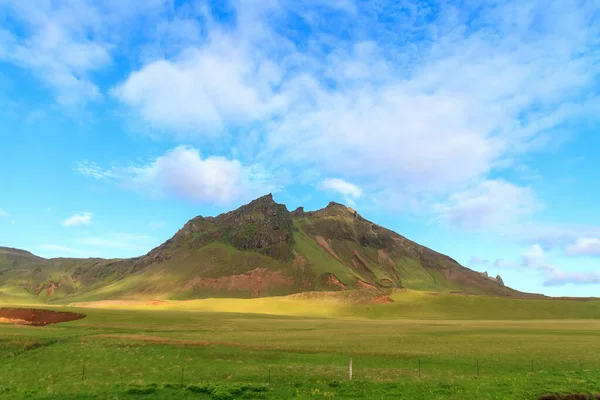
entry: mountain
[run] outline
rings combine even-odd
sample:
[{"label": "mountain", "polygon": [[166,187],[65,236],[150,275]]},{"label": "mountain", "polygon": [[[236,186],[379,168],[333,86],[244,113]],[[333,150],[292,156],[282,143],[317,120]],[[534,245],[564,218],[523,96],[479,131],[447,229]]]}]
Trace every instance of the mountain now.
[{"label": "mountain", "polygon": [[150,298],[186,299],[208,297],[252,297],[282,295],[310,291],[328,291],[362,289],[387,289],[400,288],[444,292],[456,291],[465,293],[516,297],[533,296],[506,287],[500,277],[492,278],[464,267],[451,258],[420,245],[392,231],[366,220],[351,208],[332,202],[323,209],[306,213],[301,207],[291,212],[284,205],[275,203],[271,195],[266,195],[230,212],[214,217],[196,217],[187,222],[172,238],[143,256],[130,259],[43,259],[23,250],[0,248],[0,301],[18,298],[35,297],[44,301],[85,301],[105,299]]}]

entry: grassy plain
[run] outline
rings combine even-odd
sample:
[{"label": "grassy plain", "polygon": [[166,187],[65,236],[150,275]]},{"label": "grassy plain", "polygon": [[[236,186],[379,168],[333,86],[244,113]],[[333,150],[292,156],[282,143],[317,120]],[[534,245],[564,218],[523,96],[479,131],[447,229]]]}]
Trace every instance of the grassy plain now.
[{"label": "grassy plain", "polygon": [[[83,320],[43,327],[0,324],[0,398],[95,399],[164,398],[231,399],[536,399],[547,393],[598,393],[600,387],[600,301],[520,300],[445,294],[435,295],[406,291],[392,294],[395,302],[388,304],[359,304],[348,298],[323,294],[250,300],[214,299],[179,302],[111,302],[54,307],[88,314]],[[348,358],[353,358],[353,381],[348,380]]]}]

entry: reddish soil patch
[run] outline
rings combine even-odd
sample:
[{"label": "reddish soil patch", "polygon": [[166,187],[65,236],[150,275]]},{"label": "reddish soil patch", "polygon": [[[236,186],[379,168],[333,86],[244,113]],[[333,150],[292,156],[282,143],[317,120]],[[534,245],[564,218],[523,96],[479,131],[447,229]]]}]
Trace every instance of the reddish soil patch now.
[{"label": "reddish soil patch", "polygon": [[364,277],[371,281],[377,281],[376,277],[369,267],[367,263],[358,251],[354,250],[353,252],[354,258],[352,261],[353,267],[354,265],[354,270]]},{"label": "reddish soil patch", "polygon": [[368,263],[363,259],[361,255],[357,250],[353,250],[353,253],[359,262],[365,267],[366,267]]},{"label": "reddish soil patch", "polygon": [[332,248],[328,241],[324,238],[320,236],[316,236],[315,238],[318,244],[324,249],[332,256],[338,260],[339,262],[343,264],[342,260],[339,257]]},{"label": "reddish soil patch", "polygon": [[0,322],[5,322],[19,324],[25,324],[35,326],[46,326],[46,325],[72,321],[84,318],[84,314],[73,313],[69,312],[61,312],[48,310],[16,308],[0,308]]},{"label": "reddish soil patch", "polygon": [[294,256],[293,265],[299,267],[304,267],[308,266],[308,261],[303,256],[299,254],[294,250],[293,253]]},{"label": "reddish soil patch", "polygon": [[199,287],[210,290],[214,292],[224,292],[228,293],[237,292],[248,292],[251,297],[260,297],[261,293],[269,289],[286,287],[290,289],[294,287],[294,280],[280,271],[275,271],[264,268],[257,268],[250,270],[243,274],[233,275],[214,278],[204,278],[198,277],[188,282],[183,289],[184,291]]},{"label": "reddish soil patch", "polygon": [[45,290],[46,290],[47,297],[48,296],[52,296],[60,286],[60,282],[57,284],[56,285],[53,281],[49,282]]},{"label": "reddish soil patch", "polygon": [[386,262],[390,264],[391,265],[395,265],[395,264],[388,254],[384,251],[386,250],[379,249],[378,252],[378,260],[380,264],[385,264]]},{"label": "reddish soil patch", "polygon": [[372,285],[361,280],[357,280],[355,287],[357,289],[376,289],[376,287]]},{"label": "reddish soil patch", "polygon": [[336,276],[331,273],[326,273],[322,275],[325,284],[326,284],[331,287],[344,291],[347,289],[347,285],[343,284]]}]

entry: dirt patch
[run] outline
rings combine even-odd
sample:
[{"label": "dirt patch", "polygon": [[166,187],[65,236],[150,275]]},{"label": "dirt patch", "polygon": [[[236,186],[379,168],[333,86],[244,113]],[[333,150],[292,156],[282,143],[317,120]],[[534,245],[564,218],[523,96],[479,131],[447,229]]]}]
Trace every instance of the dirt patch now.
[{"label": "dirt patch", "polygon": [[390,264],[391,265],[395,265],[394,261],[392,260],[385,250],[381,249],[379,249],[378,252],[378,260],[380,264],[385,264],[386,262]]},{"label": "dirt patch", "polygon": [[365,289],[376,289],[376,287],[375,286],[365,282],[361,280],[357,280],[356,284],[355,285],[355,289],[360,289],[358,290]]},{"label": "dirt patch", "polygon": [[316,236],[315,238],[318,244],[324,249],[332,256],[336,259],[341,263],[343,264],[342,260],[340,258],[335,252],[332,248],[328,241],[324,238],[320,236]]},{"label": "dirt patch", "polygon": [[73,313],[69,312],[61,312],[48,310],[16,308],[0,308],[0,322],[19,324],[23,324],[35,326],[46,326],[46,325],[72,321],[84,318],[84,314]]},{"label": "dirt patch", "polygon": [[346,285],[339,280],[336,276],[331,273],[326,273],[322,275],[322,277],[323,283],[331,288],[332,288],[344,291],[347,289],[347,285]]},{"label": "dirt patch", "polygon": [[600,394],[593,394],[595,395],[587,394],[547,394],[540,397],[539,400],[600,400]]},{"label": "dirt patch", "polygon": [[199,277],[190,281],[183,287],[183,291],[190,290],[196,288],[208,289],[213,292],[224,292],[228,294],[238,292],[248,292],[251,298],[260,297],[262,292],[275,288],[290,288],[290,291],[294,286],[294,280],[280,271],[275,271],[264,268],[257,268],[242,274],[226,276],[215,278],[207,278]]},{"label": "dirt patch", "polygon": [[294,255],[293,265],[297,267],[305,267],[309,264],[305,257],[304,257],[296,252],[297,251],[293,250],[293,257]]},{"label": "dirt patch", "polygon": [[353,266],[355,271],[363,277],[373,282],[377,280],[375,275],[368,266],[368,264],[357,250],[353,250],[354,257],[352,261]]}]

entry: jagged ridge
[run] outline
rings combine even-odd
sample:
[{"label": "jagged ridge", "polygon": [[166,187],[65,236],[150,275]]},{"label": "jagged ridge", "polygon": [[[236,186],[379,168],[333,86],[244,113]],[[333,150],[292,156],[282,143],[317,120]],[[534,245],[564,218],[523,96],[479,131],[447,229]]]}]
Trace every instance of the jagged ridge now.
[{"label": "jagged ridge", "polygon": [[[214,217],[196,217],[187,222],[173,237],[144,256],[127,260],[77,259],[60,259],[46,260],[22,251],[11,249],[0,250],[0,290],[17,287],[31,295],[44,295],[50,300],[121,298],[145,296],[149,297],[190,298],[219,296],[246,297],[287,294],[318,290],[344,290],[368,288],[404,288],[435,291],[457,291],[469,293],[505,296],[524,296],[529,295],[506,287],[500,277],[492,278],[464,267],[451,258],[420,245],[392,231],[366,220],[354,210],[342,204],[331,202],[321,210],[307,212],[301,207],[291,212],[269,194],[230,212]],[[22,266],[13,265],[15,257],[20,259]]]}]

